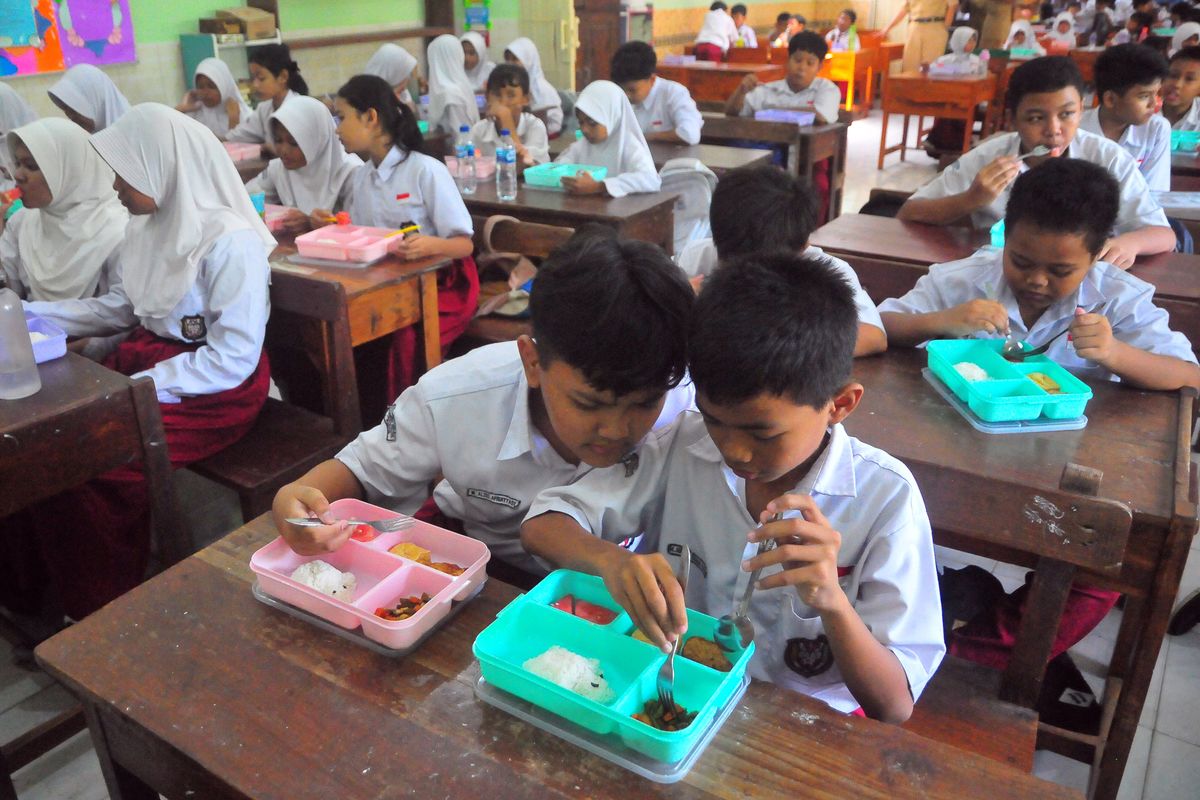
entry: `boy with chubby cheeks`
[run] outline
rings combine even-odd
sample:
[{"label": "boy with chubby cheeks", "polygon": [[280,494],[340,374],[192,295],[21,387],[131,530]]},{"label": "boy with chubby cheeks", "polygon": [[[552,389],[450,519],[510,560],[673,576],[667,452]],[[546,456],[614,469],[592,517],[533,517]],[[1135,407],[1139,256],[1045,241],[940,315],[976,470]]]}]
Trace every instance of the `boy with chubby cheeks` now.
[{"label": "boy with chubby cheeks", "polygon": [[823,38],[815,33],[802,31],[793,36],[788,44],[789,56],[784,79],[761,84],[753,73],[748,74],[728,100],[725,111],[726,115],[752,117],[757,111],[767,109],[790,109],[815,111],[817,124],[836,122],[841,96],[836,84],[818,75],[829,47]]}]

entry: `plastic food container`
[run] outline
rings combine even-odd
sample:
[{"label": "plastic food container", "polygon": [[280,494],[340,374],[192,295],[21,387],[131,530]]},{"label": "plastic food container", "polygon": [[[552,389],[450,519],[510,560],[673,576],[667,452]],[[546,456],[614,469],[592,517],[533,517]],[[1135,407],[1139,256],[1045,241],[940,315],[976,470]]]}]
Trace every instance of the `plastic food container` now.
[{"label": "plastic food container", "polygon": [[[475,159],[476,179],[483,179],[491,177],[496,172],[496,160],[494,155],[488,156],[476,155]],[[457,176],[457,158],[454,156],[446,156],[444,161],[452,176]]]},{"label": "plastic food container", "polygon": [[547,163],[526,168],[523,173],[526,185],[532,187],[550,189],[562,189],[561,178],[566,177],[573,177],[582,172],[588,172],[597,181],[603,181],[607,176],[607,167],[560,163]]},{"label": "plastic food container", "polygon": [[404,237],[393,230],[352,225],[341,226],[329,225],[296,237],[295,241],[299,254],[306,257],[349,262],[370,262],[398,249],[403,245]]},{"label": "plastic food container", "polygon": [[262,144],[250,143],[226,142],[223,145],[233,161],[237,162],[259,158],[262,150]]},{"label": "plastic food container", "polygon": [[[379,535],[367,543],[351,539],[336,552],[317,556],[300,556],[280,537],[254,553],[249,566],[258,577],[259,588],[269,596],[348,630],[360,627],[367,638],[393,649],[407,648],[447,618],[453,601],[466,599],[486,578],[485,565],[491,556],[485,544],[473,539],[418,521],[407,529]],[[341,601],[290,579],[297,566],[320,558],[343,572],[354,573],[357,585],[351,602]],[[463,574],[455,577],[388,552],[391,547],[403,542],[412,542],[430,551],[432,561],[450,562],[464,568]],[[395,512],[360,501],[347,499],[334,502],[330,507],[335,518],[373,520],[395,517]],[[412,618],[391,622],[375,615],[376,608],[392,606],[400,599],[427,592],[432,598]]]},{"label": "plastic food container", "polygon": [[67,334],[62,329],[45,319],[27,311],[25,315],[26,324],[30,333],[40,333],[49,338],[31,343],[36,364],[60,358],[66,354]]},{"label": "plastic food container", "polygon": [[[686,756],[710,728],[714,720],[740,688],[755,645],[728,655],[734,667],[723,673],[680,656],[675,659],[675,702],[697,716],[686,729],[670,732],[659,730],[631,717],[657,696],[655,676],[667,656],[652,645],[633,639],[633,621],[609,596],[600,578],[561,569],[548,576],[531,591],[510,603],[476,639],[473,652],[480,662],[483,679],[490,684],[532,704],[564,717],[598,737],[616,737],[624,746],[660,762],[677,762]],[[598,659],[604,676],[616,698],[607,704],[583,697],[525,669],[523,663],[556,645],[587,658]],[[616,620],[601,626],[550,606],[567,593],[619,612]],[[715,618],[689,610],[689,638],[697,636],[712,639],[718,624]]]},{"label": "plastic food container", "polygon": [[279,231],[282,226],[283,221],[292,209],[288,207],[271,204],[265,204],[263,214],[264,221],[269,231],[274,232]]},{"label": "plastic food container", "polygon": [[990,245],[995,248],[999,249],[1003,249],[1005,244],[1005,227],[1004,220],[1002,219],[990,227]]},{"label": "plastic food container", "polygon": [[764,109],[755,112],[754,119],[762,121],[793,123],[801,127],[813,125],[816,117],[815,112],[809,111],[778,109]]},{"label": "plastic food container", "polygon": [[1200,131],[1179,131],[1173,130],[1171,133],[1171,150],[1179,152],[1195,152],[1200,144]]},{"label": "plastic food container", "polygon": [[[943,383],[979,417],[988,422],[1032,420],[1042,417],[1055,420],[1074,419],[1082,415],[1092,395],[1091,389],[1071,373],[1043,355],[1030,357],[1019,363],[1009,362],[1000,355],[1004,340],[967,340],[932,340],[926,346],[929,368]],[[973,363],[988,373],[988,379],[970,383],[954,369],[954,365],[962,362]],[[1050,394],[1027,375],[1040,372],[1059,385],[1061,393]]]}]

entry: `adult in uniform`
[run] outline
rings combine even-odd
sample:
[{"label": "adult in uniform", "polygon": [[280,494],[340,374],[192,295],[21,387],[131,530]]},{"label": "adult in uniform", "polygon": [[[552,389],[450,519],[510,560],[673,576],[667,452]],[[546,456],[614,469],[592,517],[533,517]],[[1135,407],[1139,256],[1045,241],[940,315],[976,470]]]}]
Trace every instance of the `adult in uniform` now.
[{"label": "adult in uniform", "polygon": [[895,17],[883,31],[884,37],[904,19],[908,18],[908,24],[902,66],[904,72],[917,71],[922,63],[930,63],[945,53],[949,32],[958,4],[957,0],[906,0],[899,9]]},{"label": "adult in uniform", "polygon": [[983,21],[981,36],[981,45],[985,48],[1002,48],[1007,38],[1010,26],[1014,19],[1014,0],[988,0],[985,4],[986,16]]}]

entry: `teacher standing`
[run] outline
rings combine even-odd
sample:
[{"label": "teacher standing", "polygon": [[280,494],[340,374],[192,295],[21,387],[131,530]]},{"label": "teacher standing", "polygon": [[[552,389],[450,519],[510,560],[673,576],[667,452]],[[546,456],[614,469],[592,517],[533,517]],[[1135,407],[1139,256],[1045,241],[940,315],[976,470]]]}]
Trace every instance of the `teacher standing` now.
[{"label": "teacher standing", "polygon": [[883,30],[884,37],[907,16],[908,22],[902,65],[903,72],[917,71],[921,64],[931,63],[945,53],[949,32],[958,6],[958,0],[906,0],[899,9],[895,17]]}]

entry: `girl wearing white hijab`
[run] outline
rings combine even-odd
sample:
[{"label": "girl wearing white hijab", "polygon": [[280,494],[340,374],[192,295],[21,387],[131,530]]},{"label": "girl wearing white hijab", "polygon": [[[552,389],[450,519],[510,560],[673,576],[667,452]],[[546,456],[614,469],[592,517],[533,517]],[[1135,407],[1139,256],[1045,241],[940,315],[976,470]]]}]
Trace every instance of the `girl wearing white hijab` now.
[{"label": "girl wearing white hijab", "polygon": [[[241,438],[253,425],[267,397],[270,373],[262,351],[268,310],[268,254],[274,244],[218,139],[200,123],[166,106],[151,103],[135,106],[116,124],[91,138],[93,148],[117,174],[116,187],[120,201],[133,215],[118,255],[122,281],[100,298],[27,305],[77,337],[133,329],[104,364],[129,376],[152,378],[157,390],[169,458],[176,469],[213,454]],[[79,619],[138,583],[143,576],[149,549],[149,518],[145,479],[140,465],[126,465],[35,508],[35,537],[67,615]]]},{"label": "girl wearing white hijab", "polygon": [[597,193],[606,191],[611,197],[621,197],[631,193],[659,191],[661,182],[642,131],[624,91],[611,81],[593,81],[581,92],[576,102],[575,109],[584,138],[572,144],[557,158],[555,162],[607,167],[607,177],[600,183],[585,174],[574,179],[564,178],[562,183],[571,193]]},{"label": "girl wearing white hijab", "polygon": [[228,66],[220,58],[206,58],[197,65],[194,74],[194,88],[186,93],[177,110],[197,120],[219,137],[224,137],[252,112],[246,103]]},{"label": "girl wearing white hijab", "polygon": [[[6,136],[10,131],[39,119],[38,115],[21,96],[6,83],[0,82],[0,136]],[[8,159],[8,147],[0,147],[0,192],[4,192],[16,187],[13,179],[14,167]]]},{"label": "girl wearing white hijab", "polygon": [[1181,49],[1188,46],[1192,46],[1200,43],[1200,23],[1192,22],[1185,22],[1177,27],[1172,37],[1170,53],[1172,56]]},{"label": "girl wearing white hijab", "polygon": [[472,85],[475,92],[485,92],[487,79],[496,65],[491,59],[483,36],[476,32],[468,32],[459,37],[464,50],[464,68],[468,78]]},{"label": "girl wearing white hijab", "polygon": [[418,60],[401,46],[391,43],[385,43],[373,54],[364,67],[363,74],[372,75],[382,78],[393,88],[398,99],[415,109],[416,105],[411,84],[414,80],[418,81],[417,94],[419,94]]},{"label": "girl wearing white hijab", "polygon": [[310,220],[309,216],[316,209],[341,210],[345,204],[349,178],[354,169],[363,163],[359,157],[346,152],[336,133],[336,125],[324,104],[310,97],[296,96],[270,117],[279,157],[270,161],[265,171],[246,185],[247,193],[264,192],[268,203],[284,205],[294,210],[284,222],[284,231],[299,232],[328,224],[326,219]]},{"label": "girl wearing white hijab", "polygon": [[1005,50],[1017,49],[1032,50],[1036,56],[1045,56],[1045,51],[1037,41],[1031,24],[1028,20],[1020,19],[1012,22],[1009,33],[1004,46]]},{"label": "girl wearing white hijab", "polygon": [[438,128],[447,133],[457,133],[463,125],[472,127],[480,120],[474,89],[465,72],[462,43],[451,34],[445,34],[433,40],[427,51],[430,92],[428,120],[431,129]]},{"label": "girl wearing white hijab", "polygon": [[960,26],[954,30],[949,39],[949,53],[939,57],[931,64],[932,68],[968,65],[972,73],[983,74],[986,70],[986,66],[980,57],[973,53],[974,47],[978,40],[977,33],[974,29],[968,26]]},{"label": "girl wearing white hijab", "polygon": [[1075,16],[1065,11],[1056,16],[1047,34],[1051,40],[1066,44],[1071,48],[1075,48],[1077,41],[1075,30]]},{"label": "girl wearing white hijab", "polygon": [[532,100],[530,110],[545,122],[550,139],[556,138],[562,129],[563,119],[562,102],[557,91],[545,77],[540,62],[540,57],[535,44],[528,38],[522,37],[515,40],[505,49],[504,56],[506,62],[517,64],[524,67],[529,75]]},{"label": "girl wearing white hijab", "polygon": [[64,113],[67,117],[90,133],[99,132],[113,124],[129,110],[129,103],[112,81],[103,71],[89,64],[80,64],[70,68],[48,91],[49,97]]}]

